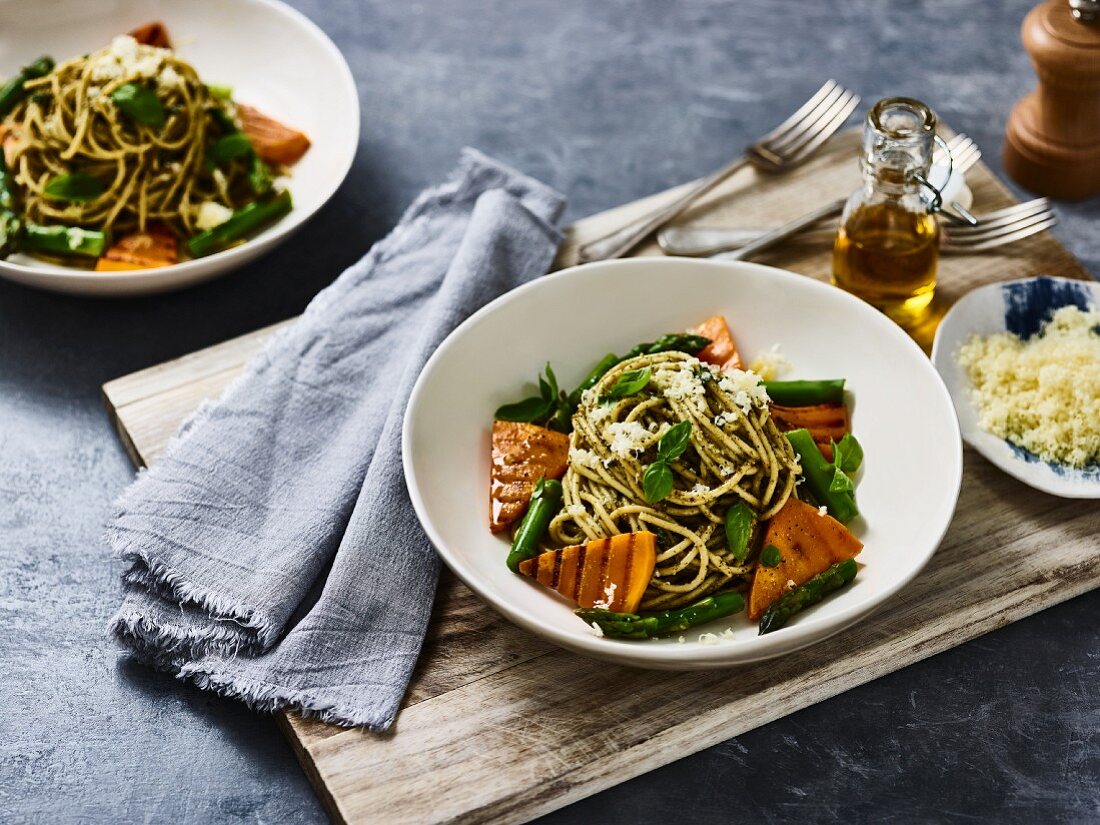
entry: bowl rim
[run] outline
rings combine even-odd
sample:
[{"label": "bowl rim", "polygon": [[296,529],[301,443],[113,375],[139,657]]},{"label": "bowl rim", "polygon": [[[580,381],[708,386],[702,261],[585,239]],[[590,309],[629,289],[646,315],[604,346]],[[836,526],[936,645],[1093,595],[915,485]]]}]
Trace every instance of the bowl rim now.
[{"label": "bowl rim", "polygon": [[223,274],[247,263],[258,254],[285,240],[326,205],[347,178],[358,150],[361,112],[356,82],[346,59],[329,36],[303,13],[279,0],[219,0],[220,2],[260,6],[288,20],[313,37],[317,44],[333,58],[337,69],[337,76],[332,78],[351,102],[349,120],[352,128],[345,131],[333,154],[346,157],[343,168],[323,192],[316,205],[308,210],[293,207],[290,213],[271,226],[271,233],[265,237],[252,239],[243,244],[203,257],[184,261],[164,267],[155,267],[106,273],[80,267],[68,267],[55,264],[29,265],[0,259],[0,271],[16,277],[22,282],[55,278],[71,285],[82,281],[93,283],[109,278],[112,285],[117,285],[120,292],[129,284],[147,284],[151,278],[156,281],[158,275],[164,275],[166,280],[182,280],[192,284],[204,270],[213,270],[210,275]]},{"label": "bowl rim", "polygon": [[[928,565],[953,520],[962,480],[963,462],[962,443],[954,405],[944,382],[923,351],[904,331],[864,302],[828,284],[779,268],[741,261],[717,261],[665,256],[602,261],[574,266],[541,277],[497,297],[457,326],[433,352],[418,376],[404,413],[401,443],[403,469],[410,500],[427,537],[448,568],[484,602],[518,626],[561,647],[594,658],[645,667],[685,670],[734,666],[782,655],[827,639],[889,601]],[[535,622],[505,600],[498,600],[480,585],[476,572],[450,550],[433,523],[420,490],[412,457],[416,412],[435,367],[457,341],[486,316],[544,287],[545,283],[571,280],[614,269],[662,267],[670,262],[725,273],[755,271],[785,283],[795,283],[859,306],[871,323],[877,324],[918,355],[940,398],[953,435],[952,464],[945,476],[945,519],[923,559],[905,575],[898,577],[872,596],[839,609],[837,613],[814,622],[795,625],[761,643],[760,637],[711,645],[641,645],[633,641],[602,638]]]}]

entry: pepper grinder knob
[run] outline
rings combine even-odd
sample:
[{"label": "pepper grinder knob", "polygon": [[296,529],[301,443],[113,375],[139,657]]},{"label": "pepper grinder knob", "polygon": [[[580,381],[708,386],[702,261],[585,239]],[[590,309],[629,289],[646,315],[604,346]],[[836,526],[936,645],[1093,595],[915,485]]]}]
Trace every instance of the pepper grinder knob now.
[{"label": "pepper grinder knob", "polygon": [[1030,56],[1038,78],[1037,89],[1017,102],[1008,119],[1003,159],[1006,172],[1020,184],[1035,193],[1058,198],[1079,199],[1100,193],[1100,0],[1049,0],[1032,9],[1023,22],[1021,29],[1023,43]]}]

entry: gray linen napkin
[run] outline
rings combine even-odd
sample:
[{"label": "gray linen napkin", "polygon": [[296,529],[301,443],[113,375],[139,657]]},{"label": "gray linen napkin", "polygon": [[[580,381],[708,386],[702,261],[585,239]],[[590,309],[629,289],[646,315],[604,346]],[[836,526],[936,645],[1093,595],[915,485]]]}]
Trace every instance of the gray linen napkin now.
[{"label": "gray linen napkin", "polygon": [[430,354],[453,328],[487,301],[548,271],[561,236],[554,226],[564,205],[561,195],[467,148],[452,180],[419,196],[393,232],[313,300],[301,319],[273,339],[217,402],[207,404],[185,423],[162,457],[123,494],[106,537],[125,562],[123,605],[111,623],[114,633],[138,658],[263,710],[292,706],[326,721],[383,730],[393,722],[421,647],[437,582],[438,562],[408,500],[400,458],[401,424],[411,387]]}]

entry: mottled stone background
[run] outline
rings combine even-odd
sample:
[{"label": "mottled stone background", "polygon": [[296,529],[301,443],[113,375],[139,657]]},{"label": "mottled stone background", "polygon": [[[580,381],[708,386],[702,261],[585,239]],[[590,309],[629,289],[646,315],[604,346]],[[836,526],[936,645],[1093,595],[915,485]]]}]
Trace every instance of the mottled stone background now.
[{"label": "mottled stone background", "polygon": [[[112,500],[134,474],[103,412],[98,389],[104,381],[288,317],[387,230],[417,191],[448,173],[462,144],[474,144],[567,192],[573,219],[690,179],[716,167],[832,75],[870,99],[902,93],[925,99],[953,126],[974,136],[997,167],[1004,121],[1013,101],[1034,84],[1017,29],[1030,1],[820,2],[797,1],[457,0],[415,2],[295,0],[344,50],[359,84],[363,113],[361,146],[354,170],[334,200],[285,248],[221,282],[157,299],[105,302],[55,296],[0,282],[0,820],[7,822],[318,822],[325,815],[272,720],[119,660],[103,629],[118,599],[117,571],[100,537]],[[1100,819],[1100,647],[1097,632],[1100,595],[1095,592],[569,807],[546,819],[556,823],[877,821],[1085,822]],[[1100,199],[1060,207],[1056,235],[1095,272],[1100,271]]]}]

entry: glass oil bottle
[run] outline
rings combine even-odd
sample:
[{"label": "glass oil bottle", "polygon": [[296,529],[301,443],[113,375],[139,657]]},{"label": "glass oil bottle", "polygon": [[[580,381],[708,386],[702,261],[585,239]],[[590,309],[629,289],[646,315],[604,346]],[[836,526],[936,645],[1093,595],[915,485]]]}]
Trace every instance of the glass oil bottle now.
[{"label": "glass oil bottle", "polygon": [[914,99],[898,97],[881,100],[869,112],[863,130],[861,156],[863,186],[849,198],[841,217],[833,254],[833,283],[874,305],[905,328],[919,324],[927,314],[934,295],[940,243],[939,224],[921,197],[921,187],[926,185],[935,139],[936,117],[929,107]]}]

